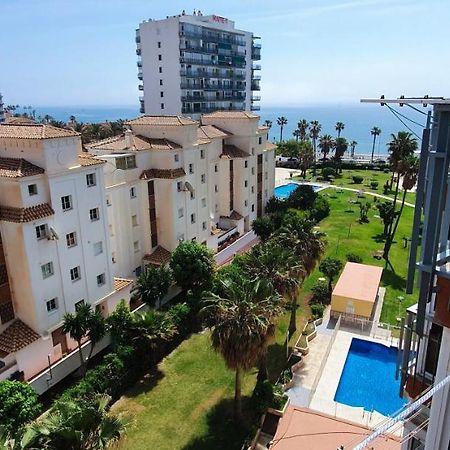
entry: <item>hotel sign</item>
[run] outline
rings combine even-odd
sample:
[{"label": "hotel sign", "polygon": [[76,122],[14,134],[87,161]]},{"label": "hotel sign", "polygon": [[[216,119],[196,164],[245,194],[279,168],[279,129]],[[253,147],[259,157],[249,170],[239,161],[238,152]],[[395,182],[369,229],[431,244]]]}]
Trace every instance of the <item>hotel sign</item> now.
[{"label": "hotel sign", "polygon": [[228,22],[228,19],[220,16],[213,15],[212,17],[213,21],[220,23],[223,23],[224,24]]}]

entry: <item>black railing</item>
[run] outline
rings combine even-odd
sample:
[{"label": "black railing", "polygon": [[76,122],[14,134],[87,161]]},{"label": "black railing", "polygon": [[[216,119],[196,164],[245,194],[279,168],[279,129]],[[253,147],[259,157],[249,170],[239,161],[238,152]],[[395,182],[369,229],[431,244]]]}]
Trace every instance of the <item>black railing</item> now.
[{"label": "black railing", "polygon": [[198,31],[184,30],[180,32],[180,36],[183,36],[191,38],[201,39],[205,41],[217,43],[224,43],[237,45],[244,46],[246,45],[245,39],[241,37],[231,35],[227,36],[214,35],[210,33],[203,31]]},{"label": "black railing", "polygon": [[192,78],[220,78],[240,80],[245,80],[245,74],[238,74],[227,72],[229,73],[217,72],[209,72],[185,70],[181,70],[179,74],[183,77]]},{"label": "black railing", "polygon": [[230,61],[208,60],[200,60],[192,58],[182,57],[180,57],[181,64],[182,63],[198,65],[218,66],[221,67],[232,67],[245,68],[246,65],[245,62],[239,63],[235,61]]},{"label": "black railing", "polygon": [[236,101],[243,102],[245,101],[245,96],[233,96],[229,97],[221,95],[219,97],[215,96],[207,97],[205,96],[201,97],[187,96],[183,96],[182,95],[181,100],[187,102],[225,102],[229,101],[236,102]]}]

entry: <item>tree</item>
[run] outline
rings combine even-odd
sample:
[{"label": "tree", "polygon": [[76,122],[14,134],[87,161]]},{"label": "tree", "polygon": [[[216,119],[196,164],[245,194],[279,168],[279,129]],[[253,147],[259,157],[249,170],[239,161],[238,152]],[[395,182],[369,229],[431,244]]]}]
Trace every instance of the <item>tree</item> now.
[{"label": "tree", "polygon": [[171,284],[171,273],[169,268],[163,265],[157,267],[153,265],[149,265],[141,274],[138,278],[135,290],[140,296],[144,302],[150,306],[154,307],[157,305],[161,307],[162,298],[166,295]]},{"label": "tree", "polygon": [[381,129],[375,126],[371,130],[371,134],[373,137],[373,141],[371,157],[371,163],[373,163],[374,154],[375,148],[376,139],[381,133]]},{"label": "tree", "polygon": [[308,133],[309,123],[307,120],[303,119],[299,121],[297,125],[299,133],[299,136],[301,141],[305,141]]},{"label": "tree", "polygon": [[369,202],[364,203],[366,204],[361,203],[359,204],[360,212],[360,217],[359,221],[361,224],[369,222],[368,215],[371,205]]},{"label": "tree", "polygon": [[308,210],[312,208],[316,199],[318,194],[314,190],[312,186],[308,184],[299,184],[295,190],[291,192],[287,200],[289,207],[298,209],[303,210]]},{"label": "tree", "polygon": [[321,148],[321,152],[323,155],[323,161],[325,162],[327,158],[327,156],[332,150],[334,146],[334,141],[331,135],[327,134],[320,136],[319,145],[320,150]]},{"label": "tree", "polygon": [[295,129],[292,134],[295,138],[295,141],[298,142],[300,135],[300,131],[299,129]]},{"label": "tree", "polygon": [[[391,184],[390,188],[392,189],[395,174],[400,171],[401,163],[406,157],[413,155],[417,148],[417,141],[410,132],[399,131],[397,135],[391,134],[391,140],[388,144],[389,157],[388,158],[391,170],[392,171]],[[397,176],[396,194],[398,191],[399,183],[400,181],[399,176]]]},{"label": "tree", "polygon": [[319,266],[319,270],[328,278],[328,288],[329,294],[331,297],[332,289],[332,282],[335,277],[339,274],[342,268],[343,264],[339,259],[329,257],[322,260]]},{"label": "tree", "polygon": [[134,327],[135,315],[131,312],[129,307],[123,298],[116,307],[114,311],[108,316],[107,321],[108,330],[111,334],[112,340],[116,347],[123,345],[130,345],[130,343],[134,338]]},{"label": "tree", "polygon": [[281,126],[280,127],[280,138],[279,142],[281,143],[282,142],[283,130],[284,127],[288,122],[287,118],[283,116],[280,116],[277,120],[277,125]]},{"label": "tree", "polygon": [[263,242],[269,239],[274,230],[273,224],[271,218],[268,216],[263,216],[255,219],[252,223],[252,228],[255,233]]},{"label": "tree", "polygon": [[272,121],[269,120],[265,120],[264,122],[264,126],[265,126],[269,128],[273,127],[272,126]]},{"label": "tree", "polygon": [[35,391],[30,385],[17,381],[4,380],[0,382],[0,422],[3,432],[10,433],[15,431],[38,416],[41,410],[41,405],[38,401],[38,397]]},{"label": "tree", "polygon": [[299,153],[300,143],[296,141],[291,139],[292,140],[288,140],[281,143],[278,148],[282,155],[286,157],[293,158],[298,158]]},{"label": "tree", "polygon": [[266,349],[268,334],[273,318],[279,311],[271,289],[270,283],[264,280],[251,281],[247,280],[243,283],[237,283],[231,280],[222,280],[225,296],[221,297],[212,293],[205,295],[204,299],[205,305],[200,312],[208,326],[212,328],[211,335],[212,347],[222,355],[227,366],[235,371],[234,417],[237,422],[242,422],[241,382],[243,373],[254,367]]},{"label": "tree", "polygon": [[335,128],[337,132],[337,138],[340,138],[340,135],[342,131],[345,127],[345,124],[342,122],[338,121],[335,126]]},{"label": "tree", "polygon": [[384,228],[383,232],[384,236],[387,236],[389,228],[394,219],[394,205],[392,201],[386,201],[382,202],[378,202],[377,204],[377,208],[379,212],[380,218],[381,218],[383,222]]},{"label": "tree", "polygon": [[213,254],[206,246],[194,241],[185,241],[180,243],[172,254],[170,262],[170,267],[172,271],[173,278],[180,287],[185,290],[197,290],[210,287],[214,271],[215,264]]},{"label": "tree", "polygon": [[334,142],[334,149],[335,151],[334,158],[336,162],[337,166],[337,171],[338,171],[342,172],[341,165],[342,161],[342,157],[343,157],[348,148],[348,141],[344,138],[338,137]]},{"label": "tree", "polygon": [[310,136],[312,140],[314,152],[314,157],[317,158],[317,147],[316,149],[317,140],[319,137],[321,129],[321,124],[316,120],[310,122]]},{"label": "tree", "polygon": [[355,153],[355,149],[358,143],[356,142],[358,141],[353,140],[350,142],[351,154],[351,158],[353,158]]},{"label": "tree", "polygon": [[301,174],[305,180],[306,177],[306,171],[314,164],[315,158],[314,151],[312,145],[310,141],[304,141],[300,142],[298,154],[299,163],[299,167],[302,173]]},{"label": "tree", "polygon": [[[93,348],[98,341],[100,341],[106,332],[104,320],[98,311],[93,310],[90,304],[83,304],[78,309],[75,314],[71,313],[64,314],[63,333],[69,333],[70,337],[77,342],[80,360],[80,370],[82,375],[84,376],[86,371],[86,367],[92,354]],[[91,339],[91,349],[87,360],[84,359],[82,351],[82,341],[86,338]]]},{"label": "tree", "polygon": [[110,396],[98,396],[91,400],[73,400],[57,401],[47,414],[40,419],[26,427],[21,440],[21,449],[42,449],[55,450],[59,449],[88,450],[104,450],[112,443],[118,441],[126,430],[125,422],[109,412],[108,407]]}]

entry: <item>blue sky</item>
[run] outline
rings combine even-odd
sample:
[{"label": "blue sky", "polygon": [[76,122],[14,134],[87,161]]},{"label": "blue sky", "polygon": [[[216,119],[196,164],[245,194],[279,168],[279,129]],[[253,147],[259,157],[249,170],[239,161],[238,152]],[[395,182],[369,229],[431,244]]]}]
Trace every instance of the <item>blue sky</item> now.
[{"label": "blue sky", "polygon": [[184,8],[190,14],[195,7],[205,14],[218,14],[236,21],[236,27],[251,31],[262,37],[262,106],[355,102],[361,97],[387,95],[420,95],[424,94],[449,96],[450,52],[450,0],[230,0],[226,1],[132,0],[0,0],[0,89],[7,103],[41,105],[135,105],[137,101],[137,75],[134,35],[139,22],[148,18],[159,18],[180,13]]}]

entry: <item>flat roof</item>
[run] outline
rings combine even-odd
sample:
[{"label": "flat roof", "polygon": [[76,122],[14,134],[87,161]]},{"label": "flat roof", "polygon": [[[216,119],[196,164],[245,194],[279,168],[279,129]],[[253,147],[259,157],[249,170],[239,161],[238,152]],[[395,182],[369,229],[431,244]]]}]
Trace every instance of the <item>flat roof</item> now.
[{"label": "flat roof", "polygon": [[383,270],[381,267],[350,262],[347,262],[341,275],[333,291],[332,295],[340,296],[374,303],[376,298]]},{"label": "flat roof", "polygon": [[[280,421],[275,435],[273,439],[273,444],[268,448],[271,450],[292,450],[305,449],[312,450],[339,449],[341,445],[346,449],[352,448],[364,439],[371,434],[372,430],[343,419],[338,419],[333,417],[310,409],[297,407],[290,405]],[[370,448],[374,450],[396,450],[401,448],[400,440],[396,437],[390,435],[379,437],[370,444]]]}]

